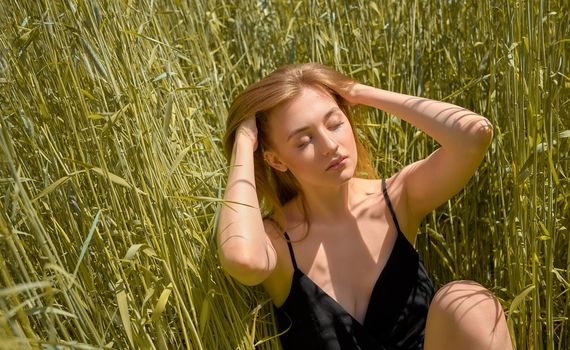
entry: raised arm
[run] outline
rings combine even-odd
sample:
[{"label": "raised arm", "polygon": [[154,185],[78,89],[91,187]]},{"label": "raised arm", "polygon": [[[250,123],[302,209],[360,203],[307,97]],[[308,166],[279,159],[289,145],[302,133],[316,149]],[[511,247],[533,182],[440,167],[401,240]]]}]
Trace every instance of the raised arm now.
[{"label": "raised arm", "polygon": [[353,104],[362,104],[377,108],[396,116],[420,129],[436,140],[442,146],[427,157],[407,166],[399,173],[400,180],[403,184],[409,214],[413,220],[419,222],[428,213],[446,201],[463,187],[472,176],[482,160],[492,138],[492,126],[486,118],[478,114],[458,106],[448,103],[391,92],[360,84],[356,84],[345,97]]},{"label": "raised arm", "polygon": [[255,187],[253,151],[257,148],[257,131],[254,117],[244,121],[237,130],[231,159],[227,186],[224,196],[224,204],[220,213],[218,236],[219,254],[222,267],[237,280],[246,285],[255,285],[261,283],[271,274],[276,264],[276,253],[265,231]]}]

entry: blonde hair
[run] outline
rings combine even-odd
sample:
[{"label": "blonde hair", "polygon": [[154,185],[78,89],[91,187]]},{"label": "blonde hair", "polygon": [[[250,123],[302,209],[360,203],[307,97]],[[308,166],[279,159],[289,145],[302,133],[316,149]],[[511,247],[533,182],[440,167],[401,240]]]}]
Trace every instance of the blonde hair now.
[{"label": "blonde hair", "polygon": [[[357,82],[353,79],[317,62],[284,66],[276,70],[261,80],[249,86],[235,98],[230,108],[223,142],[226,158],[230,161],[234,145],[236,131],[242,122],[250,117],[255,116],[258,133],[258,146],[254,153],[254,161],[255,183],[263,217],[270,217],[279,227],[282,232],[285,228],[286,224],[282,211],[283,205],[298,195],[302,195],[300,187],[297,181],[290,171],[284,172],[277,171],[265,163],[263,157],[263,151],[270,147],[268,119],[273,109],[292,100],[301,94],[303,87],[313,87],[322,88],[335,99],[339,107],[347,117],[351,125],[356,142],[357,152],[357,162],[356,173],[364,175],[369,178],[375,178],[374,172],[370,164],[368,153],[359,140],[355,130],[353,118],[349,112],[347,101],[342,98],[338,91],[349,88]],[[305,220],[308,225],[306,205],[302,199]]]}]

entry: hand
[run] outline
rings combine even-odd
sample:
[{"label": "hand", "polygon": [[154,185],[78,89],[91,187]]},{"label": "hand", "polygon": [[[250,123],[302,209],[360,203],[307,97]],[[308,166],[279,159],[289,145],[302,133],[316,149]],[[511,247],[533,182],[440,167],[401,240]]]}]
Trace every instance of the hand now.
[{"label": "hand", "polygon": [[351,84],[344,88],[338,90],[337,92],[349,105],[350,106],[354,106],[359,104],[359,93],[362,88],[365,86],[359,83],[353,83],[355,84]]},{"label": "hand", "polygon": [[241,136],[245,136],[249,140],[252,142],[254,151],[256,150],[258,145],[257,138],[258,133],[256,123],[256,117],[249,117],[240,124],[236,132],[236,139]]}]

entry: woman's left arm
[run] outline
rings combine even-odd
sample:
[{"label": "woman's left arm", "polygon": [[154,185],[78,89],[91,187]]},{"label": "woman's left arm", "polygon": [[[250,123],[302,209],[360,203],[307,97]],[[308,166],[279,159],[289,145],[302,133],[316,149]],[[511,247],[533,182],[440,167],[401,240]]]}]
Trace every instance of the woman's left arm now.
[{"label": "woman's left arm", "polygon": [[366,105],[377,108],[394,115],[422,130],[437,141],[442,146],[426,158],[405,167],[399,174],[407,200],[409,214],[419,222],[425,215],[442,204],[464,187],[481,162],[492,138],[492,126],[486,118],[476,113],[452,104],[388,91],[356,83],[351,89],[349,93],[343,95],[349,103]]}]

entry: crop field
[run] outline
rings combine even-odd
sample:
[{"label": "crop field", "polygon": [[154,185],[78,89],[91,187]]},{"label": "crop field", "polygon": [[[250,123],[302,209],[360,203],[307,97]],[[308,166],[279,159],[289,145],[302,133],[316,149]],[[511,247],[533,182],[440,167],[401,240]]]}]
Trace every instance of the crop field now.
[{"label": "crop field", "polygon": [[[221,148],[228,106],[239,91],[283,64],[313,61],[324,63],[364,83],[389,90],[451,102],[485,115],[494,126],[494,138],[484,162],[464,190],[427,217],[421,227],[417,247],[436,286],[458,279],[473,279],[493,291],[505,309],[512,337],[518,349],[570,349],[570,61],[570,3],[566,0],[445,0],[367,1],[341,0],[0,0],[0,349],[279,349],[271,302],[260,287],[244,287],[229,277],[219,268],[215,236],[216,223],[229,167]],[[438,144],[418,130],[383,112],[355,106],[361,120],[357,131],[365,140],[379,177],[390,176],[404,165],[427,156]]]}]

